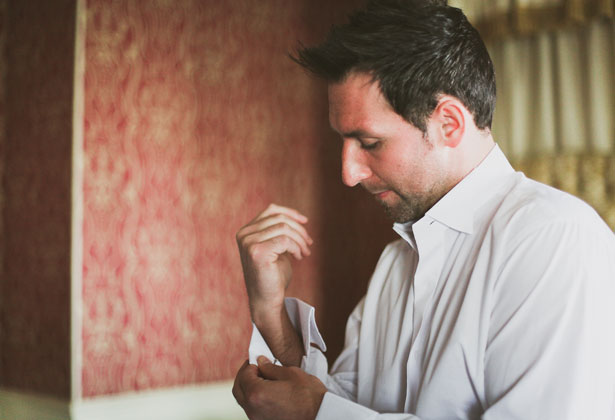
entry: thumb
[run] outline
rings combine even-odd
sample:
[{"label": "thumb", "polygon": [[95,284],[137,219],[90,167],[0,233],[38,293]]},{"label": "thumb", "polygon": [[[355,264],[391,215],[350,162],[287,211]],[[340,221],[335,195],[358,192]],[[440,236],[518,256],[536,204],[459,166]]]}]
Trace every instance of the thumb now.
[{"label": "thumb", "polygon": [[283,379],[287,376],[285,367],[275,365],[269,361],[266,357],[260,356],[257,360],[259,372],[264,379],[273,380],[278,380]]}]

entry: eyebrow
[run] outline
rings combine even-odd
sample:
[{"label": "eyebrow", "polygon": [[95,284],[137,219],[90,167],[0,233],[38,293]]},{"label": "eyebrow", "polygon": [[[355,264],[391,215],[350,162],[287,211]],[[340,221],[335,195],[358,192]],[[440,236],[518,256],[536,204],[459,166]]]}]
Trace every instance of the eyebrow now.
[{"label": "eyebrow", "polygon": [[357,138],[370,137],[368,138],[374,137],[374,136],[361,129],[356,129],[358,130],[349,131],[351,132],[340,133],[341,136],[345,138]]}]

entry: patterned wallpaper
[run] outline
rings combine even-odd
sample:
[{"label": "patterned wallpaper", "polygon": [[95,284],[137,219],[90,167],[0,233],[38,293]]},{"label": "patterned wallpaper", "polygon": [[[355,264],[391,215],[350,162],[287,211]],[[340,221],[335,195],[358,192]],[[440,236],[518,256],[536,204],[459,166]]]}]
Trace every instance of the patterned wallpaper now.
[{"label": "patterned wallpaper", "polygon": [[5,3],[6,21],[6,60],[1,67],[4,72],[6,107],[1,108],[5,119],[3,221],[4,269],[2,275],[2,305],[0,311],[2,375],[0,385],[8,388],[63,397],[70,396],[70,269],[71,165],[71,135],[75,0],[60,0],[51,2],[39,1]]},{"label": "patterned wallpaper", "polygon": [[325,84],[307,76],[285,56],[299,38],[308,43],[321,36],[332,20],[339,19],[356,1],[335,3],[279,0],[230,2],[190,0],[153,2],[89,0],[87,6],[85,105],[85,202],[84,245],[83,396],[231,379],[245,358],[250,329],[249,314],[234,237],[235,232],[271,201],[297,207],[310,217],[310,228],[315,238],[314,256],[298,266],[290,293],[317,305],[333,354],[341,348],[345,318],[362,293],[383,242],[390,238],[390,226],[370,200],[358,191],[345,190],[339,179],[339,143],[328,129]]}]

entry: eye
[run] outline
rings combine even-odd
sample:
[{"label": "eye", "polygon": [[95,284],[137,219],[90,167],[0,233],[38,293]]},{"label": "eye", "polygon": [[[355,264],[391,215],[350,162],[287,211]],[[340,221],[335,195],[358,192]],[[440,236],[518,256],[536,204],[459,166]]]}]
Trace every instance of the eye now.
[{"label": "eye", "polygon": [[361,148],[364,150],[373,150],[377,148],[380,144],[380,142],[379,141],[375,141],[370,143],[368,143],[363,140],[359,140],[360,142]]}]

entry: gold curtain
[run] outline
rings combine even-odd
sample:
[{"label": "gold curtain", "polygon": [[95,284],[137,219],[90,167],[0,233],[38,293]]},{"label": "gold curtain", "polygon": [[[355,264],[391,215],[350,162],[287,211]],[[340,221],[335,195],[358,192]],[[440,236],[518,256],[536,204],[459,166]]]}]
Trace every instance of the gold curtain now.
[{"label": "gold curtain", "polygon": [[451,0],[449,4],[462,7],[472,22],[487,22],[495,28],[498,21],[509,29],[488,32],[486,43],[495,65],[498,88],[498,99],[493,126],[494,137],[509,157],[514,166],[530,177],[577,195],[592,205],[614,230],[615,228],[615,23],[613,19],[614,0]]},{"label": "gold curtain", "polygon": [[597,18],[613,19],[615,15],[615,0],[456,0],[451,0],[450,3],[463,9],[485,39],[491,40],[511,36],[528,35],[547,30],[557,30],[585,24]]}]

